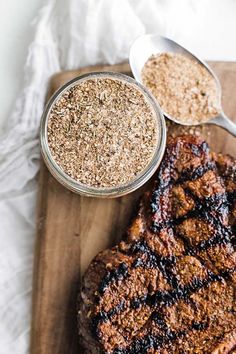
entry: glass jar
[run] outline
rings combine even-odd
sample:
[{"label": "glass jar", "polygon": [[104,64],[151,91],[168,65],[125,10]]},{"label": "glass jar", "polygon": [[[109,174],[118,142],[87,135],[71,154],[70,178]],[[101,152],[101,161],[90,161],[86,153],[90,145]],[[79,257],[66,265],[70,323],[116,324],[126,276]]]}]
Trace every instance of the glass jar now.
[{"label": "glass jar", "polygon": [[[163,156],[166,143],[166,129],[165,120],[157,102],[150,92],[143,86],[130,77],[121,73],[109,72],[97,72],[95,73],[89,73],[75,78],[64,85],[56,91],[50,99],[46,106],[41,119],[40,136],[41,149],[43,158],[49,170],[56,179],[64,186],[70,190],[85,196],[96,197],[104,197],[108,198],[121,196],[129,193],[137,189],[147,182],[154,173],[159,165]],[[145,98],[152,108],[155,113],[157,124],[157,144],[152,158],[143,171],[138,174],[136,178],[125,184],[114,187],[94,187],[80,183],[80,182],[72,178],[61,169],[52,156],[48,143],[47,132],[47,126],[50,113],[54,104],[61,96],[67,90],[83,81],[93,78],[111,78],[130,84],[139,89],[143,94]]]}]

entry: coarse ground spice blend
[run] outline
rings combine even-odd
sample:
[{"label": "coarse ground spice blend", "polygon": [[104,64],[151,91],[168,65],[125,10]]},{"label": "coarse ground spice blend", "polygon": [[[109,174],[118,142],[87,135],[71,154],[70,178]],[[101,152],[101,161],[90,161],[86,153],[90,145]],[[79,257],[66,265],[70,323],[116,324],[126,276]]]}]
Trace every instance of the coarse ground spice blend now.
[{"label": "coarse ground spice blend", "polygon": [[215,80],[205,67],[194,60],[180,54],[166,53],[151,56],[145,64],[142,71],[142,80],[144,85],[151,91],[158,101],[163,111],[179,121],[183,123],[193,124],[198,123],[205,122],[214,117],[220,112],[220,100],[217,85]]},{"label": "coarse ground spice blend", "polygon": [[48,144],[53,158],[63,171],[75,180],[85,185],[96,187],[116,187],[130,182],[145,169],[153,157],[157,144],[158,130],[155,112],[141,91],[133,85],[122,80],[105,77],[85,79],[64,92],[54,104],[49,115],[47,129]]}]

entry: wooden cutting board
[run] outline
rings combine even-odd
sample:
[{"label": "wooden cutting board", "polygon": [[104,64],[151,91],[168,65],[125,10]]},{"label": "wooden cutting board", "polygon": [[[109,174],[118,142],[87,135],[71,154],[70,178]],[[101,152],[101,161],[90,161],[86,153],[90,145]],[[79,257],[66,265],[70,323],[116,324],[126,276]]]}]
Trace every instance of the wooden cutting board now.
[{"label": "wooden cutting board", "polygon": [[[39,180],[38,217],[37,239],[35,251],[32,328],[31,343],[31,354],[61,354],[84,353],[79,348],[79,342],[77,334],[76,315],[76,299],[81,277],[92,258],[101,250],[110,246],[118,241],[124,232],[129,222],[130,215],[136,200],[147,186],[131,194],[120,198],[107,200],[82,197],[67,190],[54,179],[42,163]],[[229,116],[236,122],[236,63],[215,62],[210,64],[219,76],[223,90],[223,107]],[[205,126],[201,131],[213,149],[236,156],[236,139],[220,128],[212,126],[208,127]],[[60,86],[69,80],[85,72],[98,71],[115,71],[130,74],[130,66],[126,63],[121,65],[88,67],[77,71],[71,71],[60,73],[52,77],[48,93],[49,96]]]}]

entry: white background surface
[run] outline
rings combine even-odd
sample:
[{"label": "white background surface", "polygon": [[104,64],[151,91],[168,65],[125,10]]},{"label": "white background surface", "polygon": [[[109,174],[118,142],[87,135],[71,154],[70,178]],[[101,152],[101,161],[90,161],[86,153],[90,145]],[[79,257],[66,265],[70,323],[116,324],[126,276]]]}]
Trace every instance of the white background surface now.
[{"label": "white background surface", "polygon": [[[23,82],[23,69],[27,53],[27,49],[33,38],[33,27],[32,22],[37,15],[39,9],[46,0],[0,0],[0,93],[0,134],[11,111],[16,97],[19,92]],[[188,26],[191,26],[192,17],[181,18],[175,11],[169,13],[169,22],[168,27],[171,27],[173,22],[178,23],[179,32],[175,27],[175,33],[173,34],[176,38],[180,35],[182,43],[187,43],[190,47],[192,42],[192,49],[205,59],[220,60],[236,60],[236,1],[232,0],[222,1],[217,3],[213,0],[212,2],[207,1],[205,7],[200,15],[196,13],[198,23],[194,34],[188,30]],[[189,38],[190,34],[193,39]],[[196,8],[196,12],[200,11]]]},{"label": "white background surface", "polygon": [[27,54],[27,50],[29,45],[33,39],[34,33],[32,29],[32,21],[36,16],[39,9],[44,2],[44,0],[0,0],[0,93],[0,133],[5,120],[6,120],[9,115],[15,99],[21,87],[23,78],[23,69]]}]

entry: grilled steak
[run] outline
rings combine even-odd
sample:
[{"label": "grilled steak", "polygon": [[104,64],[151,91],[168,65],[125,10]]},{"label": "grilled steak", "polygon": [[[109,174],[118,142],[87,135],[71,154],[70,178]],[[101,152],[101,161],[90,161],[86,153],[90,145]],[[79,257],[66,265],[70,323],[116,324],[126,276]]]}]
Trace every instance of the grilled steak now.
[{"label": "grilled steak", "polygon": [[165,155],[156,176],[153,188],[143,196],[137,213],[123,240],[116,247],[102,252],[93,260],[84,277],[82,290],[79,301],[79,328],[86,353],[132,354],[145,353],[230,353],[236,345],[236,305],[235,301],[236,277],[235,227],[236,205],[236,163],[231,157],[210,153],[207,143],[191,135],[169,139]]}]

